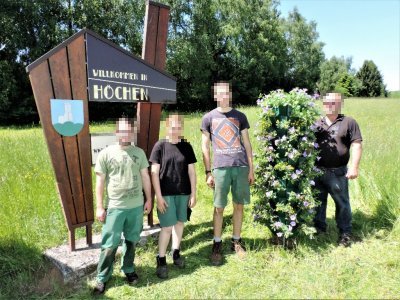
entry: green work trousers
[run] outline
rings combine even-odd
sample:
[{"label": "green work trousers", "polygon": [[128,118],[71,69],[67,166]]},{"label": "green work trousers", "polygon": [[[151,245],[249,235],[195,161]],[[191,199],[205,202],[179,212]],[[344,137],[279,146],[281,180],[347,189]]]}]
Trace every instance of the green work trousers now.
[{"label": "green work trousers", "polygon": [[135,271],[134,267],[135,247],[136,243],[140,240],[140,236],[143,226],[143,207],[141,206],[131,209],[118,209],[112,208],[107,210],[106,220],[102,230],[102,243],[99,263],[97,269],[97,281],[102,282],[107,282],[113,273],[113,266],[117,249],[120,243],[122,232],[124,235],[124,240],[121,261],[121,269],[126,274],[131,273]]}]

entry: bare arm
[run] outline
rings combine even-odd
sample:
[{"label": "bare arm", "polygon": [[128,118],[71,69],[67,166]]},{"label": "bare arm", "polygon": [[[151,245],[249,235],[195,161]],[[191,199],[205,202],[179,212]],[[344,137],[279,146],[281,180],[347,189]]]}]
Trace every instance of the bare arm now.
[{"label": "bare arm", "polygon": [[347,173],[346,176],[349,179],[354,179],[358,177],[359,175],[359,164],[361,159],[362,153],[362,142],[360,141],[354,141],[351,145],[351,153],[352,155],[351,164]]},{"label": "bare arm", "polygon": [[159,176],[160,164],[158,164],[152,163],[151,170],[151,176],[154,190],[156,195],[157,201],[157,208],[161,213],[165,212],[168,206],[165,200],[162,196]]},{"label": "bare arm", "polygon": [[249,129],[243,129],[241,132],[243,143],[243,144],[245,148],[249,166],[249,174],[248,179],[251,186],[254,182],[254,178],[253,159],[252,148],[249,137],[248,130]]},{"label": "bare arm", "polygon": [[103,204],[103,195],[105,182],[105,178],[106,178],[105,174],[100,173],[96,173],[96,217],[100,222],[104,222],[105,220],[106,213]]},{"label": "bare arm", "polygon": [[148,213],[149,213],[152,207],[151,194],[151,182],[148,170],[148,168],[144,168],[140,170],[141,177],[143,185],[143,189],[145,194],[146,201],[144,207],[145,212]]},{"label": "bare arm", "polygon": [[[211,169],[210,147],[211,140],[210,137],[210,133],[206,131],[202,131],[202,148],[203,160],[204,166],[206,171]],[[214,188],[214,179],[211,173],[207,173],[206,176],[206,181],[208,186],[212,188]]]},{"label": "bare arm", "polygon": [[196,186],[196,176],[195,165],[193,164],[189,164],[188,167],[188,172],[190,181],[191,189],[191,193],[189,201],[189,207],[193,208],[196,204],[196,191],[197,193]]}]

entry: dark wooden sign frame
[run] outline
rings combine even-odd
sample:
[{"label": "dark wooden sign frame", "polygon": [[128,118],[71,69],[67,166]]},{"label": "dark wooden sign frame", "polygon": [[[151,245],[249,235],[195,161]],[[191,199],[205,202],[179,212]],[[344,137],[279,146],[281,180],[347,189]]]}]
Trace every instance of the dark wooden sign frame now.
[{"label": "dark wooden sign frame", "polygon": [[[94,36],[127,53],[135,59],[139,59],[120,47],[112,43],[87,29],[83,29],[47,53],[27,67],[36,104],[55,173],[56,181],[61,202],[69,233],[69,243],[71,252],[75,250],[75,228],[86,226],[86,240],[88,245],[92,245],[92,225],[94,221],[93,196],[91,165],[91,144],[89,131],[88,86],[86,47],[85,39],[88,34]],[[174,78],[164,71],[165,66],[167,34],[168,29],[169,7],[148,0],[146,9],[144,43],[142,56],[144,63],[157,71]],[[60,99],[83,100],[84,120],[84,125],[81,131],[75,136],[62,136],[52,127],[50,99]],[[137,143],[149,156],[152,148],[158,139],[161,114],[161,103],[144,103],[138,102],[137,116],[139,129]],[[153,226],[152,212],[148,217],[148,225]]]}]

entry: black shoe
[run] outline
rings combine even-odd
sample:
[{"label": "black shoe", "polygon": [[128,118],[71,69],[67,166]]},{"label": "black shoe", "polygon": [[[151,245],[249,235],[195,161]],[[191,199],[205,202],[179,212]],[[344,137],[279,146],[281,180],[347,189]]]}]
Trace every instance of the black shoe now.
[{"label": "black shoe", "polygon": [[128,282],[131,285],[135,285],[138,281],[139,278],[137,274],[135,273],[137,272],[131,272],[133,273],[129,273],[125,274]]},{"label": "black shoe", "polygon": [[173,255],[173,264],[179,268],[183,268],[185,267],[185,263],[184,256],[183,258],[180,254],[180,250],[178,249],[174,249],[173,252],[172,257]]},{"label": "black shoe", "polygon": [[210,258],[212,265],[217,266],[221,265],[223,261],[222,250],[222,241],[220,242],[215,242],[215,241],[213,242],[212,253],[210,257]]},{"label": "black shoe", "polygon": [[351,244],[352,242],[350,233],[342,233],[339,238],[338,243],[339,247],[340,246],[348,247],[352,245]]},{"label": "black shoe", "polygon": [[107,283],[100,282],[98,281],[97,280],[96,285],[93,290],[93,294],[95,295],[99,295],[104,293],[105,292],[106,284]]},{"label": "black shoe", "polygon": [[158,256],[156,257],[157,263],[156,274],[160,279],[164,279],[168,278],[168,268],[166,262],[166,258],[165,256],[161,258]]}]

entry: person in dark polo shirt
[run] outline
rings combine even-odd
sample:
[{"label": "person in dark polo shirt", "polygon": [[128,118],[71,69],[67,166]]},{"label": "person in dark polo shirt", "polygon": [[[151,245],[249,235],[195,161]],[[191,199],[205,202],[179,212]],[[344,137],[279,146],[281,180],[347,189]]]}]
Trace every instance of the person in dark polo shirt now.
[{"label": "person in dark polo shirt", "polygon": [[[318,199],[321,203],[316,212],[314,223],[318,233],[326,232],[327,225],[326,220],[327,198],[329,193],[335,202],[336,210],[335,217],[339,233],[338,245],[351,246],[351,234],[352,228],[351,221],[352,217],[351,210],[348,187],[348,179],[354,179],[358,177],[359,173],[359,165],[362,153],[362,136],[358,124],[353,118],[340,114],[343,102],[342,94],[336,93],[328,93],[323,100],[323,109],[326,115],[316,122],[316,134],[317,146],[320,150],[319,158],[315,165],[324,173],[315,180],[315,187],[318,191]],[[350,148],[352,153],[352,158],[349,167],[347,167],[350,157]]]}]

